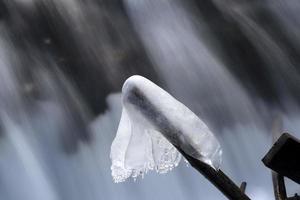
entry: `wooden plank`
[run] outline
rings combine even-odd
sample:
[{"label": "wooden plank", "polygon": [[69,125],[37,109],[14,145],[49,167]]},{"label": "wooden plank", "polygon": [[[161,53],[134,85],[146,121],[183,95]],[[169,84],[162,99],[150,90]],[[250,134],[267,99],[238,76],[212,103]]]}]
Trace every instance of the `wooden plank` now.
[{"label": "wooden plank", "polygon": [[283,133],[280,137],[274,144],[272,147],[262,160],[265,165],[269,168],[281,175],[289,178],[299,184],[300,184],[300,141],[296,138],[287,133]]}]

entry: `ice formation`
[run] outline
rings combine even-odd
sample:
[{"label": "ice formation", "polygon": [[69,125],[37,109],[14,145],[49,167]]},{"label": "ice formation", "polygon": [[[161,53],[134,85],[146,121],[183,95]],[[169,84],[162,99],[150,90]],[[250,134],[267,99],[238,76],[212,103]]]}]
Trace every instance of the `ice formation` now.
[{"label": "ice formation", "polygon": [[161,88],[149,80],[141,76],[136,75],[127,79],[124,84],[122,90],[122,101],[123,107],[122,114],[116,136],[112,144],[110,157],[112,162],[111,170],[113,178],[115,182],[121,182],[130,177],[136,178],[140,175],[142,176],[149,170],[155,170],[160,173],[165,173],[177,166],[181,159],[181,155],[176,148],[179,148],[187,154],[208,164],[217,170],[220,167],[222,150],[219,143],[207,126],[193,112]]}]

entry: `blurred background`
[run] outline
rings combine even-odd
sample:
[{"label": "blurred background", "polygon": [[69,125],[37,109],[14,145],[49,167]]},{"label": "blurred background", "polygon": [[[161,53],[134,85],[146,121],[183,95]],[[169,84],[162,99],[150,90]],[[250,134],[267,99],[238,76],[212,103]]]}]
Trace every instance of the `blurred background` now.
[{"label": "blurred background", "polygon": [[[203,199],[208,200],[225,199],[221,193],[191,167],[183,163],[168,174],[160,175],[150,171],[143,179],[114,184],[111,176],[109,155],[111,142],[115,136],[121,113],[120,91],[124,80],[131,75],[140,74],[158,84],[187,106],[205,121],[221,143],[223,150],[223,163],[221,167],[238,185],[245,180],[248,184],[246,193],[255,200],[272,200],[273,196],[270,170],[263,166],[261,159],[272,145],[272,134],[286,131],[300,138],[300,17],[300,1],[295,0],[99,0],[0,0],[0,200],[180,200]],[[299,186],[287,180],[289,195],[300,192]]]}]

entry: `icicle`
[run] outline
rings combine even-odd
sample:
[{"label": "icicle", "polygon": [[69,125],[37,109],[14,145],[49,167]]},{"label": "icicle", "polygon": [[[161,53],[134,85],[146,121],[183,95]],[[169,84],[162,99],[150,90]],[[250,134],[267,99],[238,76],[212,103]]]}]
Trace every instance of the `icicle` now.
[{"label": "icicle", "polygon": [[135,75],[127,79],[123,86],[122,95],[123,110],[117,133],[111,147],[112,175],[115,182],[120,182],[124,181],[131,176],[135,178],[141,175],[142,176],[150,170],[155,170],[160,173],[165,173],[171,170],[179,164],[181,156],[175,147],[179,148],[189,155],[206,163],[216,169],[220,166],[222,152],[219,143],[207,126],[189,109],[165,91],[147,79],[143,77]]}]

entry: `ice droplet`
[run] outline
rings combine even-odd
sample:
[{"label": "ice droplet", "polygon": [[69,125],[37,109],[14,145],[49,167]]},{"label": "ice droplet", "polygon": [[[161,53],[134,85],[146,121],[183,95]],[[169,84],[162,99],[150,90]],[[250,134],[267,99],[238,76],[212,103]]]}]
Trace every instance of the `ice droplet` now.
[{"label": "ice droplet", "polygon": [[177,151],[176,147],[181,149],[187,154],[210,165],[215,169],[219,168],[221,161],[221,156],[222,152],[219,143],[207,126],[189,109],[165,91],[146,78],[136,75],[127,79],[123,85],[122,94],[122,101],[123,107],[122,114],[117,133],[111,147],[111,153],[110,155],[112,163],[111,169],[113,178],[115,182],[121,182],[130,177],[135,179],[140,176],[144,176],[149,170],[155,170],[159,173],[165,173],[171,170],[178,165],[181,159],[181,154]]}]

